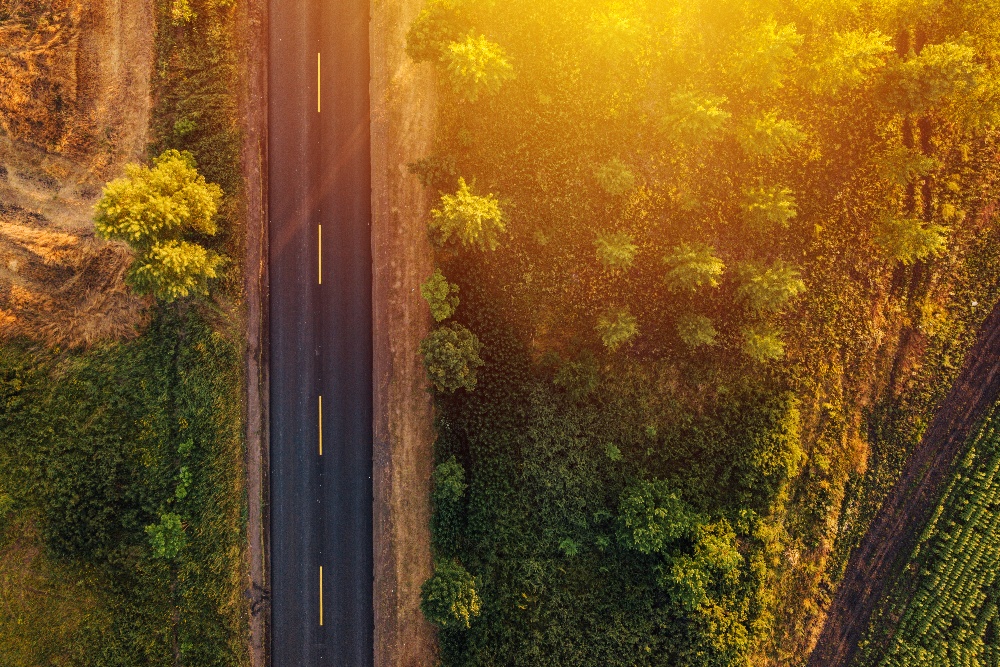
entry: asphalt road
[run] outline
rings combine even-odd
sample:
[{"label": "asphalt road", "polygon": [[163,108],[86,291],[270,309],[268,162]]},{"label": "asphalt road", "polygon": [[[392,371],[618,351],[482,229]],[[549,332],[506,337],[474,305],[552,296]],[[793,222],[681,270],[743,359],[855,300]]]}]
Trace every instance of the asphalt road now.
[{"label": "asphalt road", "polygon": [[273,667],[325,665],[364,667],[373,664],[372,541],[372,372],[368,0],[270,0],[269,128],[270,374],[271,657]]}]

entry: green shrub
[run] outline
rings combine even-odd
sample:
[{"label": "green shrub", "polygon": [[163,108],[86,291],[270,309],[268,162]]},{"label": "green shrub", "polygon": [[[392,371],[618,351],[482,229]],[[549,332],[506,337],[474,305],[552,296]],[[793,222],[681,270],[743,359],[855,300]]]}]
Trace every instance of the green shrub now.
[{"label": "green shrub", "polygon": [[619,541],[628,548],[644,554],[664,553],[680,540],[689,537],[701,521],[681,499],[678,493],[664,480],[640,481],[624,491],[619,502],[618,529]]},{"label": "green shrub", "polygon": [[724,96],[707,95],[691,91],[683,91],[671,94],[667,111],[662,120],[662,124],[669,136],[679,143],[696,146],[717,138],[730,121],[731,114],[722,107],[729,100]]},{"label": "green shrub", "polygon": [[186,542],[186,538],[182,524],[181,517],[175,513],[162,513],[159,523],[146,526],[145,531],[148,536],[154,557],[170,560],[174,559],[183,548]]},{"label": "green shrub", "polygon": [[431,211],[430,228],[437,243],[442,246],[454,239],[460,242],[463,247],[476,247],[482,250],[495,250],[499,242],[497,237],[505,231],[505,225],[499,203],[493,195],[481,196],[474,195],[463,178],[459,178],[459,188],[454,195],[448,194],[442,195],[440,207]]},{"label": "green shrub", "polygon": [[744,208],[750,220],[758,229],[766,230],[775,225],[785,228],[789,227],[791,220],[797,215],[795,198],[789,188],[776,186],[772,187],[761,187],[749,189],[746,194],[746,201]]},{"label": "green shrub", "polygon": [[447,281],[440,269],[435,269],[434,273],[422,284],[420,288],[422,297],[426,300],[430,308],[432,316],[436,321],[440,322],[452,316],[459,305],[458,286]]},{"label": "green shrub", "polygon": [[432,500],[433,510],[431,525],[432,539],[435,553],[443,557],[454,557],[464,526],[464,497],[467,486],[465,482],[465,470],[453,455],[446,461],[438,465],[433,472]]},{"label": "green shrub", "polygon": [[476,581],[456,559],[435,561],[435,574],[421,587],[421,610],[429,621],[441,628],[469,629],[472,619],[480,614],[481,603],[476,590]]},{"label": "green shrub", "polygon": [[479,355],[482,346],[476,335],[460,324],[455,323],[434,329],[421,343],[420,349],[429,378],[436,389],[443,392],[453,392],[460,388],[472,391],[476,385],[476,371],[484,363]]}]

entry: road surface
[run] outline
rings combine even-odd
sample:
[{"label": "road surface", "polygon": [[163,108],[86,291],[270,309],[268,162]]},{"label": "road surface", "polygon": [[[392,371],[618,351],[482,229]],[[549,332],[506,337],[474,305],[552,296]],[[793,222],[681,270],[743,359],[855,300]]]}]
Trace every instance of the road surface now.
[{"label": "road surface", "polygon": [[269,121],[270,346],[271,651],[273,667],[302,667],[324,665],[363,667],[373,664],[372,549],[372,376],[368,0],[270,0]]}]

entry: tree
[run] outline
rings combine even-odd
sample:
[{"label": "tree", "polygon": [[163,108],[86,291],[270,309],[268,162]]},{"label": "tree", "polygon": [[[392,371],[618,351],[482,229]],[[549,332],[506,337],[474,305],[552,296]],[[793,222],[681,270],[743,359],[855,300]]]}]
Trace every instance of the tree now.
[{"label": "tree", "polygon": [[676,328],[679,336],[686,345],[693,348],[699,347],[704,345],[711,346],[715,345],[717,333],[710,319],[704,315],[696,314],[683,314],[677,319]]},{"label": "tree", "polygon": [[555,374],[553,381],[555,385],[564,389],[571,400],[575,402],[583,400],[596,389],[600,379],[599,375],[600,369],[594,355],[586,350],[577,360],[564,362]]},{"label": "tree", "polygon": [[723,261],[714,255],[714,249],[706,244],[698,243],[688,244],[683,242],[664,257],[664,262],[668,268],[666,278],[668,288],[672,291],[694,291],[703,286],[712,287],[718,287],[720,278],[725,268]]},{"label": "tree", "polygon": [[497,93],[505,82],[514,78],[514,69],[507,60],[504,51],[500,45],[490,41],[484,36],[474,37],[470,34],[464,40],[456,41],[448,45],[445,56],[445,64],[452,89],[460,99],[469,102],[475,102],[481,94],[493,95]]},{"label": "tree", "polygon": [[436,269],[433,273],[420,287],[422,297],[428,302],[434,320],[440,322],[452,316],[459,305],[458,286],[447,281],[440,269]]},{"label": "tree", "polygon": [[481,602],[476,590],[476,580],[462,565],[457,559],[442,559],[435,562],[434,575],[424,583],[421,589],[421,610],[429,621],[441,628],[452,628],[469,629],[472,618],[480,614]]},{"label": "tree", "polygon": [[644,554],[667,553],[668,548],[681,539],[690,536],[701,521],[665,480],[649,481],[641,481],[623,491],[619,504],[618,531],[619,541],[626,547]]},{"label": "tree", "polygon": [[127,242],[137,254],[127,280],[138,294],[151,294],[165,303],[194,294],[208,294],[208,280],[218,277],[224,257],[186,238],[193,236],[214,236],[217,230],[215,219],[222,197],[222,190],[218,185],[209,183],[198,172],[191,153],[168,150],[154,160],[153,168],[133,164],[126,167],[126,176],[108,183],[98,204],[95,227],[99,237]]},{"label": "tree", "polygon": [[743,302],[753,311],[758,313],[771,312],[778,312],[792,299],[805,291],[805,286],[797,269],[779,260],[769,267],[765,269],[753,264],[745,264],[740,267],[741,283],[736,292],[737,299]]},{"label": "tree", "polygon": [[782,358],[785,354],[784,344],[777,330],[767,326],[750,326],[744,328],[742,332],[743,338],[742,348],[744,353],[752,359],[760,363],[772,361]]},{"label": "tree", "polygon": [[146,526],[145,531],[148,536],[155,557],[169,560],[174,558],[186,544],[186,539],[180,515],[173,513],[162,513],[158,524],[153,524]]},{"label": "tree", "polygon": [[608,312],[599,316],[596,328],[605,347],[612,351],[616,350],[623,344],[635,337],[639,332],[637,319],[626,310],[617,310]]},{"label": "tree", "polygon": [[941,225],[910,218],[886,218],[877,230],[877,242],[890,258],[908,265],[924,259],[942,254],[946,249],[947,229]]},{"label": "tree", "polygon": [[635,177],[632,171],[618,158],[614,158],[598,167],[595,172],[595,177],[600,187],[608,194],[615,197],[622,197],[632,190],[635,184]]},{"label": "tree", "polygon": [[476,369],[484,364],[479,355],[482,346],[476,335],[460,324],[454,323],[434,329],[421,343],[420,349],[429,378],[436,389],[443,392],[453,392],[460,388],[470,391],[476,387]]},{"label": "tree", "polygon": [[796,216],[796,201],[791,189],[779,186],[750,188],[747,192],[744,208],[750,220],[757,229],[764,230],[777,226],[788,228],[792,219]]},{"label": "tree", "polygon": [[633,238],[624,232],[599,236],[595,242],[598,260],[607,269],[611,271],[629,269],[633,264],[638,248],[633,242]]},{"label": "tree", "polygon": [[482,250],[495,250],[498,245],[498,235],[506,231],[501,209],[496,198],[491,193],[484,197],[473,194],[465,180],[460,177],[458,190],[454,195],[442,194],[440,207],[431,211],[430,228],[437,243],[442,246],[454,239],[459,241],[463,247],[476,247]]}]

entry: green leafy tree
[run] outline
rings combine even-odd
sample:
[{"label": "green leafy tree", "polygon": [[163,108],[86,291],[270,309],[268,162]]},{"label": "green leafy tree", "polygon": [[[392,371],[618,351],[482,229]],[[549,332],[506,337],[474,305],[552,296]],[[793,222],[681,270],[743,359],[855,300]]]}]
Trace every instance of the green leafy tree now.
[{"label": "green leafy tree", "polygon": [[445,59],[445,63],[451,87],[459,98],[468,102],[475,102],[481,94],[493,95],[499,92],[504,83],[514,78],[514,69],[507,59],[504,51],[500,45],[490,41],[484,36],[475,37],[469,35],[463,40],[454,42],[448,45]]},{"label": "green leafy tree", "polygon": [[632,171],[618,158],[613,158],[596,169],[595,176],[601,189],[608,194],[615,197],[620,197],[629,193],[635,187],[635,177]]},{"label": "green leafy tree", "polygon": [[939,224],[908,218],[886,218],[877,230],[877,242],[890,258],[908,265],[944,253],[947,247],[947,228]]},{"label": "green leafy tree", "polygon": [[641,481],[629,487],[622,493],[619,503],[618,526],[618,537],[621,545],[644,554],[664,553],[679,540],[690,537],[701,521],[667,482],[662,480]]},{"label": "green leafy tree", "polygon": [[717,331],[708,317],[700,314],[683,314],[677,318],[676,327],[679,337],[688,347],[695,348],[702,346],[712,346],[716,344]]},{"label": "green leafy tree", "polygon": [[845,32],[836,32],[825,44],[820,56],[812,67],[813,85],[815,91],[821,94],[835,95],[853,90],[870,80],[872,74],[885,65],[887,58],[893,51],[889,37],[877,31],[852,30]]},{"label": "green leafy tree", "polygon": [[472,619],[480,614],[481,602],[476,590],[476,579],[455,559],[442,559],[436,561],[434,575],[424,583],[421,589],[421,610],[429,621],[441,628],[469,629]]},{"label": "green leafy tree", "polygon": [[617,310],[602,314],[598,319],[596,328],[605,347],[612,351],[616,350],[639,334],[637,319],[625,310]]},{"label": "green leafy tree", "polygon": [[748,306],[752,311],[760,313],[781,311],[791,299],[803,293],[806,288],[797,269],[779,260],[766,269],[753,264],[746,264],[740,267],[741,282],[736,293],[737,298]]},{"label": "green leafy tree", "polygon": [[459,305],[458,285],[448,282],[440,269],[435,269],[434,273],[420,286],[422,297],[428,302],[434,320],[440,322],[452,316]]},{"label": "green leafy tree", "polygon": [[436,62],[442,60],[447,53],[449,45],[461,39],[469,27],[469,22],[463,11],[459,0],[429,0],[411,24],[406,37],[406,52],[416,62]]},{"label": "green leafy tree", "polygon": [[420,349],[429,378],[436,389],[443,392],[453,392],[461,388],[471,391],[476,387],[476,370],[484,364],[479,355],[482,345],[473,333],[460,324],[454,323],[434,329],[421,343]]},{"label": "green leafy tree", "polygon": [[161,513],[159,524],[153,524],[146,526],[145,531],[148,537],[155,557],[170,560],[176,557],[186,543],[186,539],[181,518],[177,513]]},{"label": "green leafy tree", "polygon": [[775,226],[788,228],[791,221],[797,214],[795,197],[789,188],[779,186],[750,188],[747,192],[744,209],[749,219],[757,229],[767,230]]},{"label": "green leafy tree", "polygon": [[726,266],[722,260],[715,256],[713,248],[705,244],[697,243],[688,244],[683,242],[664,257],[664,262],[667,266],[666,281],[668,289],[672,291],[694,291],[701,287],[719,287],[719,280]]},{"label": "green leafy tree", "polygon": [[807,136],[796,123],[788,120],[780,119],[777,111],[769,111],[760,116],[749,118],[739,129],[737,136],[739,142],[744,151],[750,155],[758,157],[777,157],[792,150],[801,144]]},{"label": "green leafy tree", "polygon": [[215,216],[222,198],[222,192],[218,185],[207,183],[197,170],[195,161],[189,153],[168,150],[154,160],[153,168],[130,164],[126,169],[126,176],[108,183],[96,208],[95,228],[102,238],[125,241],[137,254],[129,275],[129,283],[140,294],[151,294],[165,303],[194,294],[208,294],[208,280],[218,277],[224,257],[186,238],[192,236],[213,236],[217,230]]},{"label": "green leafy tree", "polygon": [[695,147],[718,138],[729,123],[732,115],[722,107],[729,100],[724,96],[709,95],[689,90],[672,93],[667,109],[662,120],[662,126],[670,137],[678,143]]},{"label": "green leafy tree", "polygon": [[977,60],[975,50],[970,45],[952,42],[929,44],[923,47],[918,55],[904,59],[887,75],[890,91],[888,98],[894,105],[910,113],[922,113],[945,101],[974,91],[984,71],[983,67]]},{"label": "green leafy tree", "polygon": [[455,194],[446,194],[441,197],[440,207],[431,211],[430,228],[437,243],[443,246],[453,239],[457,240],[464,247],[495,250],[499,243],[498,237],[506,229],[499,203],[493,195],[482,196],[474,195],[463,177],[459,179],[459,188]]},{"label": "green leafy tree", "polygon": [[445,557],[454,555],[463,529],[464,499],[467,486],[465,482],[465,470],[453,455],[448,460],[435,467],[432,477],[432,496],[433,512],[431,526],[433,540],[436,553]]},{"label": "green leafy tree", "polygon": [[597,387],[600,379],[600,368],[594,355],[588,351],[580,355],[579,359],[565,362],[560,366],[553,379],[555,385],[564,389],[571,400],[575,402],[583,400],[589,396]]},{"label": "green leafy tree", "polygon": [[781,339],[780,332],[769,326],[750,326],[742,329],[742,351],[752,359],[760,363],[770,362],[785,357],[785,345]]},{"label": "green leafy tree", "polygon": [[638,248],[633,242],[632,235],[620,232],[612,234],[599,236],[595,242],[598,260],[607,270],[624,270],[629,268],[633,265]]}]

